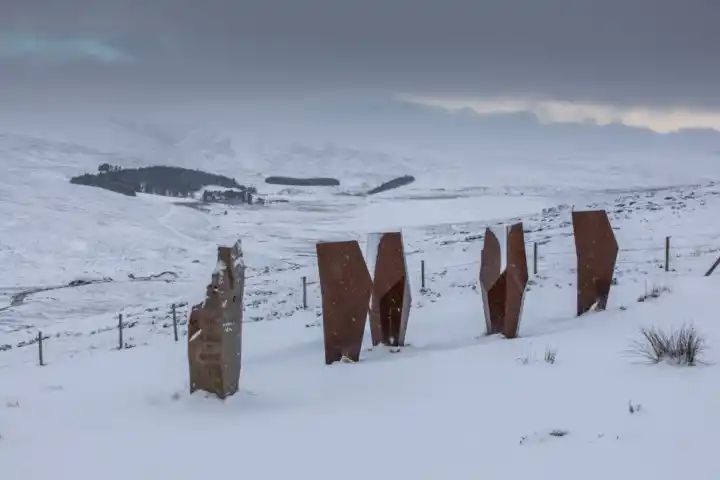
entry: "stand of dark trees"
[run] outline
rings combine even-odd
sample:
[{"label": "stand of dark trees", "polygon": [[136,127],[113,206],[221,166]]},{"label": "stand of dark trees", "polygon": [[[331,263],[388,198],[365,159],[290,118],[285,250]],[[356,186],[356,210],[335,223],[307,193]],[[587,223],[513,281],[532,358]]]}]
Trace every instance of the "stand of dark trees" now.
[{"label": "stand of dark trees", "polygon": [[336,186],[340,185],[339,179],[331,178],[324,178],[320,177],[316,178],[300,178],[294,177],[270,176],[265,179],[265,183],[271,184],[295,186]]},{"label": "stand of dark trees", "polygon": [[374,194],[400,187],[411,183],[415,181],[415,177],[408,175],[398,177],[382,184],[379,186],[367,192],[368,196]]},{"label": "stand of dark trees", "polygon": [[187,197],[197,190],[209,185],[216,185],[229,188],[247,189],[243,186],[237,183],[235,179],[220,175],[212,174],[198,170],[194,170],[177,167],[159,166],[125,169],[120,169],[104,164],[99,167],[99,174],[86,174],[74,177],[70,181],[74,184],[95,186],[134,197],[137,192],[171,196]]}]

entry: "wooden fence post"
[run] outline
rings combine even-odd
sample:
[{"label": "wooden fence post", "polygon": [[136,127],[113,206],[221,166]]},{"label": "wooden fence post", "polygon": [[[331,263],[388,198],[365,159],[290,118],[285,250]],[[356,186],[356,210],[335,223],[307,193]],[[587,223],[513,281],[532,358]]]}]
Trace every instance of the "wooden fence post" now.
[{"label": "wooden fence post", "polygon": [[172,307],[172,315],[173,323],[174,341],[177,342],[178,340],[177,320],[176,313],[176,306],[173,302]]},{"label": "wooden fence post", "polygon": [[719,264],[720,266],[720,256],[706,273],[705,276],[710,276],[718,266]]},{"label": "wooden fence post", "polygon": [[38,349],[39,355],[39,364],[40,366],[44,366],[43,352],[42,343],[42,333],[40,330],[38,333],[38,343],[39,351]]},{"label": "wooden fence post", "polygon": [[665,249],[665,271],[669,273],[670,252],[670,236],[666,236]]},{"label": "wooden fence post", "polygon": [[307,277],[303,275],[302,280],[302,286],[303,290],[302,297],[302,301],[303,309],[307,309]]},{"label": "wooden fence post", "polygon": [[538,269],[538,244],[537,242],[533,242],[533,272],[536,276],[537,275]]},{"label": "wooden fence post", "polygon": [[421,289],[424,290],[425,288],[425,261],[423,260],[421,260]]},{"label": "wooden fence post", "polygon": [[118,322],[119,342],[118,349],[122,349],[123,347],[123,330],[122,313],[120,313],[118,317]]}]

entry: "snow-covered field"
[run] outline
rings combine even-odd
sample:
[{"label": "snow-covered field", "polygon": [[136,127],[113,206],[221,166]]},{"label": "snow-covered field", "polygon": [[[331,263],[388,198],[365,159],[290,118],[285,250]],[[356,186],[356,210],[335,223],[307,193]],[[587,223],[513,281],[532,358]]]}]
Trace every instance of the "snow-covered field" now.
[{"label": "snow-covered field", "polygon": [[[712,182],[720,171],[716,158],[632,163],[643,155],[633,151],[624,162],[604,153],[588,154],[573,162],[563,158],[524,159],[514,156],[467,162],[457,155],[442,163],[427,150],[413,162],[404,154],[335,149],[299,149],[264,155],[241,170],[261,191],[289,202],[255,206],[197,208],[174,199],[147,195],[131,198],[99,189],[68,184],[68,177],[95,169],[102,161],[138,165],[138,158],[77,145],[14,135],[0,135],[0,266],[0,470],[3,478],[195,478],[233,473],[250,478],[698,478],[715,479],[720,470],[711,451],[720,423],[720,387],[717,381],[720,337],[715,295],[720,287],[720,271],[707,279],[703,274],[720,254],[720,184]],[[413,293],[406,347],[397,353],[367,346],[359,363],[324,366],[319,289],[313,244],[320,239],[364,239],[371,231],[403,228]],[[173,342],[170,309],[176,303],[183,335],[188,305],[200,301],[213,268],[218,244],[230,245],[242,238],[247,268],[241,392],[223,402],[200,393],[188,395],[186,338]],[[533,241],[539,244],[539,273],[532,275],[518,340],[483,336],[482,300],[476,288],[484,228],[519,219],[525,223],[529,255]],[[607,208],[621,249],[608,310],[575,318],[575,258],[570,222],[571,209]],[[703,364],[693,367],[646,364],[626,352],[645,326],[677,327],[692,323],[708,341]],[[261,184],[262,175],[273,173],[320,175],[335,156],[343,159],[336,171],[344,186],[327,189],[284,189]],[[372,197],[347,195],[405,172],[416,176],[417,183]],[[236,176],[225,149],[199,168]],[[117,350],[117,314],[124,314],[127,349]],[[30,342],[43,331],[46,367],[37,367],[37,345]],[[671,236],[671,272],[664,272],[664,237]],[[309,309],[301,309],[301,277],[309,279]],[[668,287],[660,297],[639,303],[637,298],[656,287]],[[427,262],[427,290],[420,292],[420,260]],[[542,361],[547,348],[558,350],[555,365]],[[106,281],[67,288],[77,279]],[[169,270],[177,276],[142,279]],[[313,154],[328,160],[302,163]],[[629,413],[629,403],[642,405],[639,412]]]}]

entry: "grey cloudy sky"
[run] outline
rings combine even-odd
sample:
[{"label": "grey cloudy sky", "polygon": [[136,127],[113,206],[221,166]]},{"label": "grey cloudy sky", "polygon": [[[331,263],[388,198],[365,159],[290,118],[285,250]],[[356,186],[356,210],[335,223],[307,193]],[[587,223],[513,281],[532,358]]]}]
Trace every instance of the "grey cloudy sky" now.
[{"label": "grey cloudy sky", "polygon": [[293,92],[321,92],[358,89],[416,96],[551,99],[615,105],[720,109],[720,0],[369,0],[359,1],[337,0],[0,0],[0,79],[6,91],[31,92],[56,88],[181,95],[210,91],[217,95],[251,94],[261,97]]}]

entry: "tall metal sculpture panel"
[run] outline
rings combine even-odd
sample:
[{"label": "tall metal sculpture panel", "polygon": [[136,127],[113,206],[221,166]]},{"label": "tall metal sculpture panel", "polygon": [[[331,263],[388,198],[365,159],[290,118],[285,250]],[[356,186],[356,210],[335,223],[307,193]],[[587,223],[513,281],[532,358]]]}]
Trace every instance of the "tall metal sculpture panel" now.
[{"label": "tall metal sculpture panel", "polygon": [[[366,256],[365,254],[367,268],[371,272],[373,276],[376,275],[376,267],[380,245],[383,233],[369,233],[367,241]],[[382,329],[381,324],[377,316],[373,311],[372,298],[372,293],[371,297],[369,313],[369,321],[373,346],[377,345],[382,337]],[[375,284],[373,279],[373,291]]]},{"label": "tall metal sculpture panel", "polygon": [[481,258],[480,283],[483,300],[487,334],[501,333],[508,338],[515,338],[518,332],[522,311],[525,290],[528,280],[528,274],[522,222],[509,227],[506,242],[507,258],[505,271],[501,271],[501,249],[497,236],[488,228],[486,230]]},{"label": "tall metal sculpture panel", "polygon": [[405,337],[411,300],[411,296],[404,253],[402,236],[401,232],[391,232],[378,235],[371,235],[368,240],[368,253],[375,250],[374,274],[370,316],[371,333],[373,346],[381,343],[391,346],[401,346],[405,344]]},{"label": "tall metal sculpture panel", "polygon": [[221,398],[234,394],[238,388],[241,365],[241,343],[242,317],[245,269],[240,240],[232,247],[219,247],[217,268],[213,273],[211,282],[207,287],[205,302],[193,306],[188,324],[188,352],[190,376],[190,391],[203,390],[214,393]]},{"label": "tall metal sculpture panel", "polygon": [[372,288],[372,282],[357,241],[347,241],[345,242],[323,242],[316,245],[322,297],[323,325],[326,364],[330,364],[345,357],[358,362]]},{"label": "tall metal sculpture panel", "polygon": [[501,251],[500,244],[497,237],[491,229],[487,228],[485,233],[483,249],[481,255],[480,283],[482,292],[487,334],[493,334],[502,332],[505,305],[505,282],[504,275],[501,271]]},{"label": "tall metal sculpture panel", "polygon": [[517,336],[523,307],[525,290],[529,279],[528,272],[523,229],[522,222],[509,227],[507,238],[506,288],[506,294],[505,315],[503,333],[507,338],[513,338]]},{"label": "tall metal sculpture panel", "polygon": [[618,251],[618,245],[605,210],[597,210],[595,211],[572,211],[572,217],[577,259],[577,315],[581,315],[594,307],[598,311],[606,308]]}]

